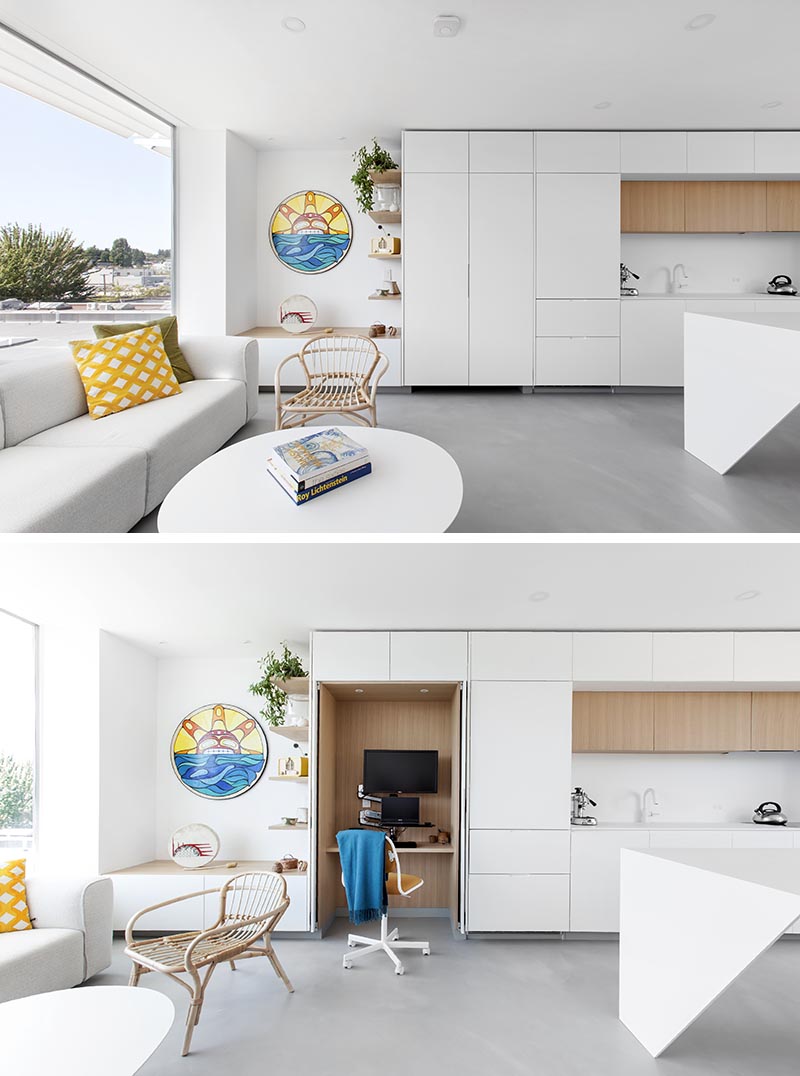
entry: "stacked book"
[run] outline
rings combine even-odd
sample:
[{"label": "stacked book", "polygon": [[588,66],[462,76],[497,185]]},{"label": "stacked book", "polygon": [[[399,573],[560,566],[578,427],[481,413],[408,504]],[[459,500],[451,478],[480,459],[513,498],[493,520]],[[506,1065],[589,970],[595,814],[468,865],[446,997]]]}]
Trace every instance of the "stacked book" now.
[{"label": "stacked book", "polygon": [[275,446],[272,455],[267,460],[267,469],[272,477],[297,505],[301,505],[370,474],[372,470],[368,450],[335,427],[313,432],[305,437]]}]

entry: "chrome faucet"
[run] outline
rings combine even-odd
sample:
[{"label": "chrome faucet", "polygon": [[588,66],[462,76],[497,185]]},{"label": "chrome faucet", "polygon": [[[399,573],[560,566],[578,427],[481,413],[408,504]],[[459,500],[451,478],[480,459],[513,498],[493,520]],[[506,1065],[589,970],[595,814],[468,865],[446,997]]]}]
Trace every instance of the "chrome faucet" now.
[{"label": "chrome faucet", "polygon": [[[688,276],[684,263],[678,263],[673,267],[671,281],[671,290],[674,293],[686,288],[688,283]],[[678,273],[679,269],[682,278],[679,282]]]},{"label": "chrome faucet", "polygon": [[[656,808],[660,806],[659,801],[657,800],[655,791],[652,787],[648,787],[644,792],[642,796],[641,807],[641,821],[645,822],[661,813]],[[648,807],[648,796],[652,796],[652,805]]]}]

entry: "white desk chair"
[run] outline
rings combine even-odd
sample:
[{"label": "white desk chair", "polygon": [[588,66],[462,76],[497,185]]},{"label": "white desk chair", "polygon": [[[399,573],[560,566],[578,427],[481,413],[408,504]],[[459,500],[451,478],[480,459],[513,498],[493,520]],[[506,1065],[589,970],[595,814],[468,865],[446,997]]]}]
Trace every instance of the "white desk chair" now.
[{"label": "white desk chair", "polygon": [[[379,939],[352,934],[348,934],[348,946],[356,951],[345,954],[343,958],[343,968],[350,969],[354,962],[374,952],[384,951],[394,963],[396,975],[404,975],[404,966],[396,954],[396,950],[421,950],[424,956],[430,955],[430,941],[400,941],[398,927],[388,932],[388,916],[384,914],[381,918],[381,930]],[[425,884],[423,878],[402,873],[397,850],[392,840],[386,835],[386,882],[387,894],[408,897]]]}]

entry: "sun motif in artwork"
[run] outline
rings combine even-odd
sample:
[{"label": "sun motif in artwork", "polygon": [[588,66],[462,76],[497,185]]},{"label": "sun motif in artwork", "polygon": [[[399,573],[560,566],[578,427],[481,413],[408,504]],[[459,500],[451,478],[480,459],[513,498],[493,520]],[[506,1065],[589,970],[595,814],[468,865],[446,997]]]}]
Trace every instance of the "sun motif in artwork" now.
[{"label": "sun motif in artwork", "polygon": [[342,205],[327,196],[314,191],[307,191],[304,196],[299,194],[280,204],[276,216],[279,215],[287,222],[288,228],[281,227],[281,221],[273,220],[272,233],[279,233],[287,230],[296,235],[315,233],[319,234],[344,233],[349,232],[349,225]]}]

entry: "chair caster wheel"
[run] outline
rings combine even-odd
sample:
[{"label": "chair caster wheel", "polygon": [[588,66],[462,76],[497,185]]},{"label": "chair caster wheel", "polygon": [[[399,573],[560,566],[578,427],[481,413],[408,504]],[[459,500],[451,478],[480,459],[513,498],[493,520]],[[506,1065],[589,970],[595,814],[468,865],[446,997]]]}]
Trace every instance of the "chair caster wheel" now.
[{"label": "chair caster wheel", "polygon": [[397,975],[403,975],[405,970],[402,964],[401,964],[397,966],[396,965],[395,972]]},{"label": "chair caster wheel", "polygon": [[358,943],[353,942],[349,942],[347,943],[349,948],[356,948],[356,944]]},{"label": "chair caster wheel", "polygon": [[345,970],[349,970],[352,968],[352,964],[349,962],[345,961],[343,961],[343,967]]},{"label": "chair caster wheel", "polygon": [[422,952],[424,956],[429,956],[430,954],[430,948],[425,948]]}]

